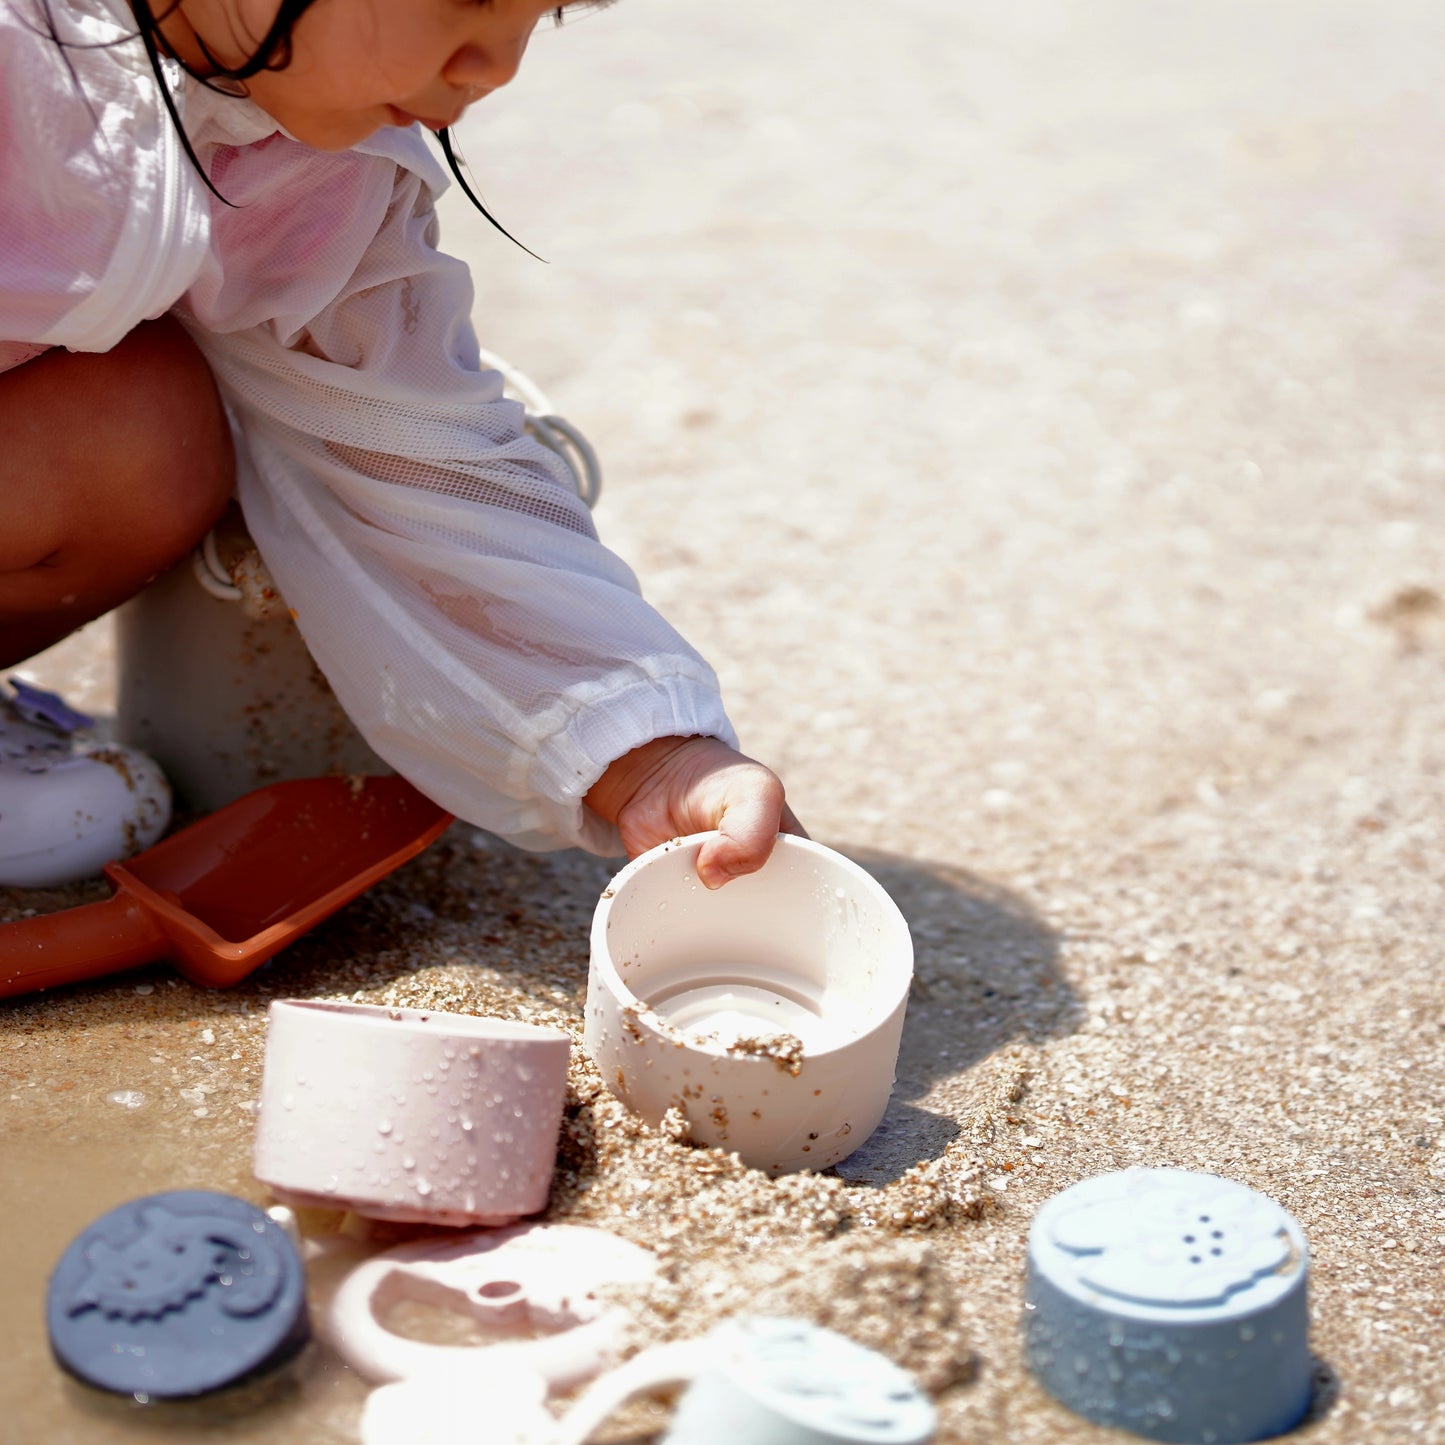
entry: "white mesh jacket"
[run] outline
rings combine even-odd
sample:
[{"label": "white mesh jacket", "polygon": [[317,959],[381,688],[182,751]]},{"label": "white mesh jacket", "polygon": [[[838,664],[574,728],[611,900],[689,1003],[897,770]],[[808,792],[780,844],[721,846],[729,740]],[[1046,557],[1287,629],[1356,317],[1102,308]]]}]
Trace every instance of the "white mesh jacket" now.
[{"label": "white mesh jacket", "polygon": [[581,804],[609,761],[652,738],[703,733],[735,743],[711,669],[642,598],[631,570],[602,546],[560,460],[525,434],[522,406],[502,396],[502,377],[482,367],[470,319],[473,293],[466,267],[438,251],[433,199],[447,180],[418,131],[387,130],[346,153],[317,152],[289,138],[257,107],[177,79],[188,136],[226,204],[212,198],[182,151],[125,8],[105,0],[0,0],[0,370],[51,346],[103,352],[141,321],[172,311],[186,323],[214,370],[237,432],[240,500],[250,529],[312,652],[351,717],[380,756],[451,812],[527,847],[619,851],[615,832]]}]

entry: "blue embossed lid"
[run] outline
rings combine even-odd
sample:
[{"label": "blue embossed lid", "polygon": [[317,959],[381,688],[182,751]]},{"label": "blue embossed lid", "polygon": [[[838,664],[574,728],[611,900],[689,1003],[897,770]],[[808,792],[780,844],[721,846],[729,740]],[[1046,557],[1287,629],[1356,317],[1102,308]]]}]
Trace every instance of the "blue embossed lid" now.
[{"label": "blue embossed lid", "polygon": [[1233,1445],[1277,1435],[1297,1425],[1309,1408],[1314,1368],[1307,1344],[1307,1249],[1299,1224],[1274,1201],[1233,1180],[1184,1170],[1140,1168],[1088,1178],[1041,1206],[1030,1229],[1025,1337],[1027,1362],[1044,1387],[1066,1406],[1093,1420],[1154,1439],[1190,1445]]},{"label": "blue embossed lid", "polygon": [[129,1201],[94,1221],[68,1247],[50,1277],[46,1308],[50,1343],[58,1364],[83,1382],[107,1391],[153,1400],[190,1398],[223,1389],[278,1366],[293,1356],[309,1338],[303,1266],[285,1230],[254,1205],[234,1197],[203,1191],[171,1191]]}]

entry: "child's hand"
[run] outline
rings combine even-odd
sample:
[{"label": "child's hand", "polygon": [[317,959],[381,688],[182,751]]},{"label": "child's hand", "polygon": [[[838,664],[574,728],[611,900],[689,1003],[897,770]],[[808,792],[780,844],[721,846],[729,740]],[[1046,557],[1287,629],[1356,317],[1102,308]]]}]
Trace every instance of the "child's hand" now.
[{"label": "child's hand", "polygon": [[705,845],[698,859],[698,878],[709,888],[719,887],[730,878],[756,870],[768,859],[778,832],[808,836],[785,803],[783,784],[772,771],[712,737],[654,739],[612,763],[585,797],[588,805],[601,817],[616,824],[630,858],[679,835],[717,829],[720,836]]}]

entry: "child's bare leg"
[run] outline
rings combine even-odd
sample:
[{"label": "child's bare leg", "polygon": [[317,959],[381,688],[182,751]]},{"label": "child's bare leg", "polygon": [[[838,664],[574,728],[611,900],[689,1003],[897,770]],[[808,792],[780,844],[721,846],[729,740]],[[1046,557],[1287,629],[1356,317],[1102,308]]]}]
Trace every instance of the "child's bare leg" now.
[{"label": "child's bare leg", "polygon": [[50,351],[0,376],[0,666],[10,666],[42,650],[129,598],[193,547],[224,509],[234,485],[234,463],[230,433],[210,371],[185,331],[169,317],[140,325],[107,354]]}]

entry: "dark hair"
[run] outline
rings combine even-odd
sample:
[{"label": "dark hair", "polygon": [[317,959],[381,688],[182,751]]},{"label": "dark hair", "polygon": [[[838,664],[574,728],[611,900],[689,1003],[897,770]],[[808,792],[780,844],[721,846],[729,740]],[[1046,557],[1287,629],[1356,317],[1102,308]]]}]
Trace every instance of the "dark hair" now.
[{"label": "dark hair", "polygon": [[[244,81],[264,70],[280,70],[290,63],[292,56],[291,33],[302,14],[313,4],[315,0],[281,0],[276,17],[251,56],[236,67],[223,66],[197,34],[196,42],[212,68],[207,75],[200,75],[183,61],[176,61],[194,78],[210,88],[229,94],[243,94]],[[195,153],[161,69],[161,54],[157,36],[162,16],[158,16],[148,0],[129,0],[137,25],[137,33],[155,77],[159,93],[187,156],[209,190],[226,205],[231,204],[216,188]],[[179,0],[172,0],[163,14],[168,15],[179,7]],[[231,85],[217,84],[217,79]]]},{"label": "dark hair", "polygon": [[[196,41],[210,66],[208,73],[201,75],[183,61],[176,61],[198,82],[226,94],[245,95],[244,81],[261,72],[283,70],[292,60],[292,33],[297,22],[316,0],[281,0],[275,18],[249,58],[233,68],[222,64],[197,34]],[[231,205],[211,181],[194,150],[161,69],[161,47],[157,39],[161,20],[178,8],[179,0],[171,0],[159,16],[149,0],[128,0],[137,22],[137,33],[155,77],[161,98],[186,154],[207,188],[224,204]],[[448,128],[439,132],[439,142],[448,166],[467,199],[500,233],[535,257],[535,253],[520,243],[493,217],[468,183],[463,171],[464,162],[455,147]],[[47,0],[40,0],[51,39],[64,50],[72,43],[60,39]],[[564,6],[557,6],[553,12],[554,22],[562,24]],[[611,0],[592,0],[599,9]]]}]

